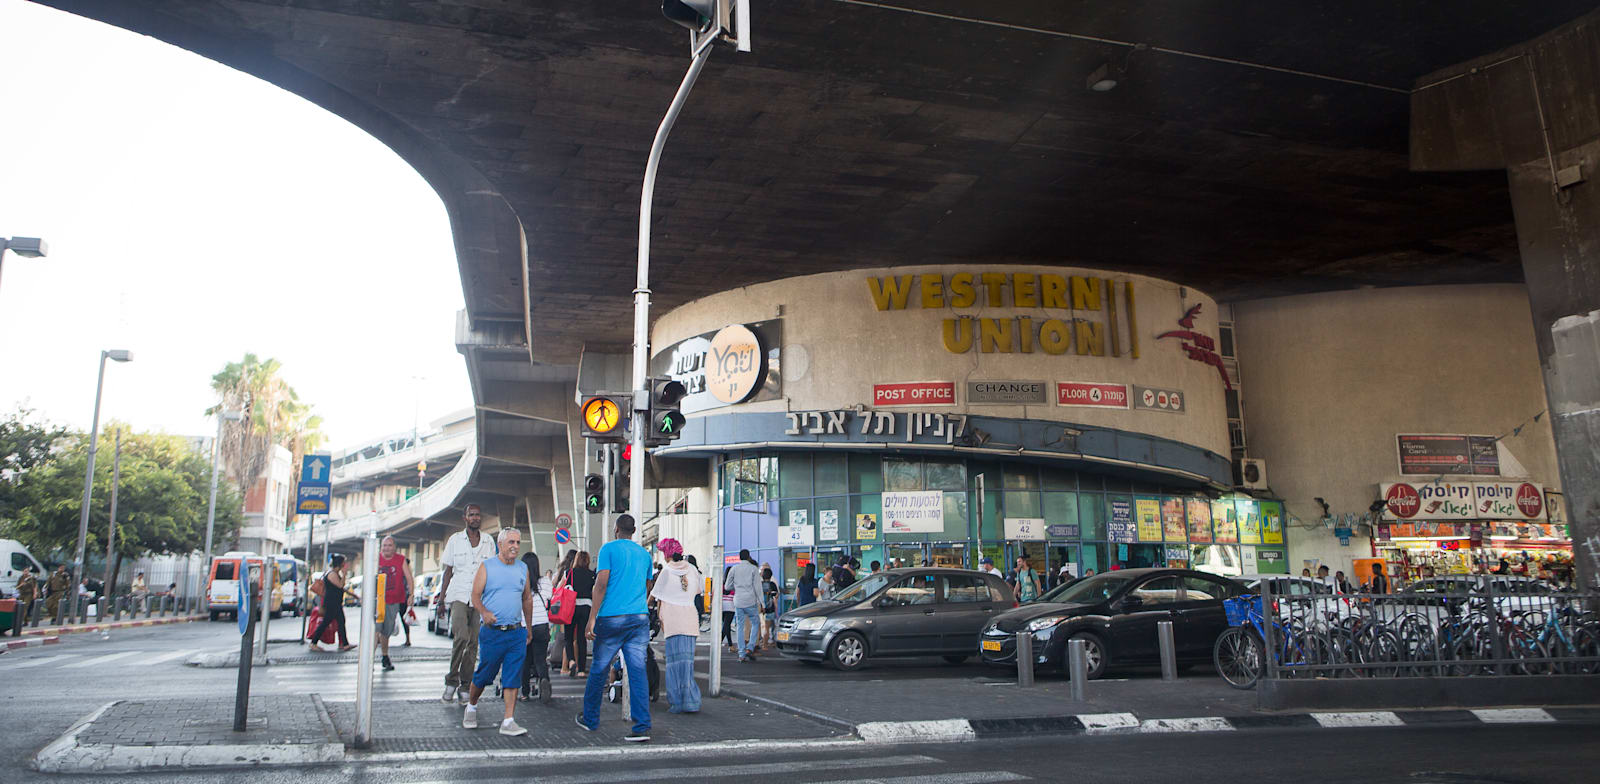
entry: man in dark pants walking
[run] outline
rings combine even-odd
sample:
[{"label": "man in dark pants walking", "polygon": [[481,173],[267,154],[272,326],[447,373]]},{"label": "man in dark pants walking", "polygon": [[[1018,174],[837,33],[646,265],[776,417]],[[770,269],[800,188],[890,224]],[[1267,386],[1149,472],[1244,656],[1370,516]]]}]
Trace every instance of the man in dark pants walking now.
[{"label": "man in dark pants walking", "polygon": [[632,515],[622,514],[615,521],[615,539],[601,547],[597,563],[597,577],[594,589],[594,614],[587,623],[586,636],[595,641],[593,659],[585,689],[582,712],[576,716],[576,723],[588,732],[598,729],[600,701],[613,660],[621,652],[630,687],[630,712],[633,723],[632,731],[623,739],[630,742],[648,741],[651,724],[645,657],[650,634],[646,596],[652,558],[642,546],[630,541],[636,527]]},{"label": "man in dark pants walking", "polygon": [[479,616],[472,602],[471,589],[479,567],[496,554],[495,540],[481,533],[482,509],[476,504],[467,504],[463,513],[465,528],[448,538],[442,559],[443,570],[441,596],[449,612],[449,622],[453,639],[450,664],[445,676],[445,688],[441,701],[447,703],[466,700],[478,652]]}]

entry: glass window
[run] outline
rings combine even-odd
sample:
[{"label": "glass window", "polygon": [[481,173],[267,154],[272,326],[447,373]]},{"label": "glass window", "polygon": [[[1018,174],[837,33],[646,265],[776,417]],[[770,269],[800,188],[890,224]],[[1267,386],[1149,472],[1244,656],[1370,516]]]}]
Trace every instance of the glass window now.
[{"label": "glass window", "polygon": [[876,574],[857,581],[834,597],[836,601],[847,603],[862,601],[879,591],[891,579],[885,574]]},{"label": "glass window", "polygon": [[990,587],[984,578],[974,575],[953,574],[944,576],[945,582],[944,601],[950,603],[983,603],[994,601],[990,593]]},{"label": "glass window", "polygon": [[879,456],[872,454],[850,454],[848,458],[849,485],[849,493],[877,493],[883,490],[882,476]]},{"label": "glass window", "polygon": [[1080,493],[1078,497],[1079,511],[1078,519],[1080,526],[1081,535],[1084,540],[1102,540],[1106,539],[1105,518],[1105,503],[1104,496],[1100,494]]},{"label": "glass window", "polygon": [[889,606],[906,606],[934,604],[936,595],[937,575],[928,574],[908,577],[888,589],[884,594]]},{"label": "glass window", "polygon": [[235,564],[232,562],[217,562],[215,570],[215,580],[232,580],[237,579],[235,575]]},{"label": "glass window", "polygon": [[967,472],[969,484],[969,489],[977,490],[977,477],[984,476],[984,488],[988,494],[993,495],[1003,490],[1002,481],[1002,474],[998,463],[977,462],[970,463]]},{"label": "glass window", "polygon": [[914,491],[923,489],[922,467],[919,461],[885,457],[882,461],[884,482],[883,487],[885,491]]},{"label": "glass window", "polygon": [[817,533],[815,541],[819,544],[851,541],[853,536],[853,521],[849,512],[846,496],[818,498],[815,502]]},{"label": "glass window", "polygon": [[1074,491],[1078,489],[1078,482],[1076,474],[1072,471],[1059,468],[1046,466],[1041,468],[1041,485],[1044,490],[1065,490]]},{"label": "glass window", "polygon": [[1106,492],[1128,493],[1132,493],[1132,483],[1127,480],[1114,477],[1105,477],[1104,482]]},{"label": "glass window", "polygon": [[1111,573],[1104,573],[1065,585],[1044,595],[1039,601],[1044,602],[1060,602],[1095,603],[1110,598],[1129,582],[1130,578]]},{"label": "glass window", "polygon": [[1064,492],[1043,492],[1042,497],[1042,515],[1048,524],[1054,525],[1058,524],[1075,525],[1079,522],[1077,493]]},{"label": "glass window", "polygon": [[814,455],[814,473],[815,491],[818,495],[841,494],[848,492],[847,473],[847,458],[846,454],[829,453]]},{"label": "glass window", "polygon": [[750,504],[760,504],[766,500],[768,490],[766,482],[762,478],[760,461],[755,458],[748,458],[737,461],[733,466],[730,493],[734,507]]},{"label": "glass window", "polygon": [[965,541],[968,537],[969,526],[968,503],[966,492],[944,492],[943,497],[943,510],[944,536],[955,541]]},{"label": "glass window", "polygon": [[1230,389],[1225,391],[1225,399],[1226,417],[1230,419],[1241,419],[1240,398],[1238,389]]},{"label": "glass window", "polygon": [[1041,517],[1040,500],[1040,493],[1033,491],[1006,491],[1005,496],[1005,517],[1036,518]]},{"label": "glass window", "polygon": [[[815,526],[815,520],[811,513],[811,499],[790,499],[777,502],[779,514],[777,525],[782,526]],[[815,534],[812,539],[815,541]]]},{"label": "glass window", "polygon": [[924,462],[925,469],[926,489],[933,490],[963,490],[966,486],[966,472],[965,463],[958,461],[930,461]]},{"label": "glass window", "polygon": [[1004,471],[1005,488],[1010,489],[1039,489],[1039,484],[1038,472],[1035,466],[1027,464],[1006,464]]},{"label": "glass window", "polygon": [[1186,591],[1186,597],[1188,601],[1200,601],[1227,598],[1235,594],[1224,583],[1192,575],[1182,578]]},{"label": "glass window", "polygon": [[1219,325],[1219,347],[1221,356],[1228,358],[1233,358],[1235,354],[1234,343],[1234,333],[1232,325]]},{"label": "glass window", "polygon": [[1159,604],[1169,604],[1178,601],[1178,593],[1180,586],[1180,577],[1168,575],[1148,580],[1134,589],[1132,595],[1141,598],[1146,605]]},{"label": "glass window", "polygon": [[784,453],[778,457],[780,478],[779,491],[782,498],[810,497],[813,493],[811,471],[811,458],[809,454]]},{"label": "glass window", "polygon": [[[841,520],[841,539],[854,538],[855,541],[865,544],[880,544],[885,540],[882,528],[882,500],[879,494],[854,496],[850,497],[851,513],[847,519]],[[870,515],[870,520],[862,521],[861,515]],[[848,526],[849,535],[843,530]]]},{"label": "glass window", "polygon": [[759,457],[760,480],[767,486],[767,498],[774,498],[779,486],[778,481],[778,458],[774,453]]},{"label": "glass window", "polygon": [[31,569],[31,564],[25,556],[18,552],[11,553],[11,569],[19,571],[26,571]]}]

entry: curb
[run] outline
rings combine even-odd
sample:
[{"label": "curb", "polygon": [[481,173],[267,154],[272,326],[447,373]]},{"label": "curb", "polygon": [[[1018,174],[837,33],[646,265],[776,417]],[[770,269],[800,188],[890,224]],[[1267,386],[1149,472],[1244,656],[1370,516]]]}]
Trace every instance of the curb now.
[{"label": "curb", "polygon": [[[313,744],[223,744],[202,746],[103,744],[79,743],[78,736],[108,710],[122,701],[118,700],[108,703],[73,724],[64,735],[47,745],[29,759],[30,768],[45,773],[91,773],[229,767],[255,767],[269,765],[305,765],[345,761],[344,744],[335,741]],[[332,723],[319,699],[315,699],[325,730],[332,732]]]},{"label": "curb", "polygon": [[117,629],[191,622],[207,619],[205,614],[179,617],[155,618],[80,625],[31,628],[23,631],[24,636],[50,635],[113,630]]},{"label": "curb", "polygon": [[60,638],[56,636],[46,636],[44,637],[35,637],[31,639],[23,639],[7,641],[0,646],[0,652],[15,650],[33,646],[56,644],[60,642]]}]

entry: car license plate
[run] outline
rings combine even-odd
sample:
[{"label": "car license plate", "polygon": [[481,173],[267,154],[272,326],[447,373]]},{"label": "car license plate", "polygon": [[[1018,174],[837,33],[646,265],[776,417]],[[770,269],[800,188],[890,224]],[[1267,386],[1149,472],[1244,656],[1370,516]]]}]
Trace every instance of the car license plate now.
[{"label": "car license plate", "polygon": [[995,651],[997,652],[1002,650],[1002,644],[1000,641],[992,640],[984,640],[982,643],[982,649],[988,651]]},{"label": "car license plate", "polygon": [[787,642],[791,636],[789,632],[779,632],[777,635],[777,640],[780,642]]}]

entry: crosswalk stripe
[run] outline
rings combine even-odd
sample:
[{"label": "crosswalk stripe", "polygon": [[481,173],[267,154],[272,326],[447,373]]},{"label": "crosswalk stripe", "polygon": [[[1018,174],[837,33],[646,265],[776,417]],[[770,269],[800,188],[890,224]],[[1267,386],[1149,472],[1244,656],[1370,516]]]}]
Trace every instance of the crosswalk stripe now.
[{"label": "crosswalk stripe", "polygon": [[[532,782],[561,782],[565,784],[611,784],[617,782],[650,781],[747,776],[845,768],[861,768],[936,763],[938,759],[920,755],[905,755],[901,756],[857,759],[845,761],[832,759],[814,760],[800,760],[777,763],[762,763],[666,768],[642,771],[634,770],[587,774],[565,774],[553,777],[526,777],[524,773],[515,775],[518,780]],[[974,782],[1018,780],[1014,777],[995,779],[970,779]],[[442,781],[419,781],[406,784],[446,784]],[[911,777],[915,781],[929,780],[926,777]]]},{"label": "crosswalk stripe", "polygon": [[164,653],[141,661],[142,664],[155,664],[164,662],[182,657],[185,658],[199,652],[194,650],[182,650]]},{"label": "crosswalk stripe", "polygon": [[141,651],[123,651],[125,652],[113,653],[91,658],[81,661],[63,665],[62,669],[90,667],[111,662],[131,656],[138,655]]},{"label": "crosswalk stripe", "polygon": [[858,778],[842,779],[820,784],[983,784],[989,782],[1001,782],[1030,780],[1027,776],[1005,771],[977,771],[975,772],[881,778]]},{"label": "crosswalk stripe", "polygon": [[76,654],[57,654],[59,655],[46,656],[20,662],[4,669],[20,669],[39,666],[52,663],[58,663],[64,660],[74,659],[79,656]]}]

